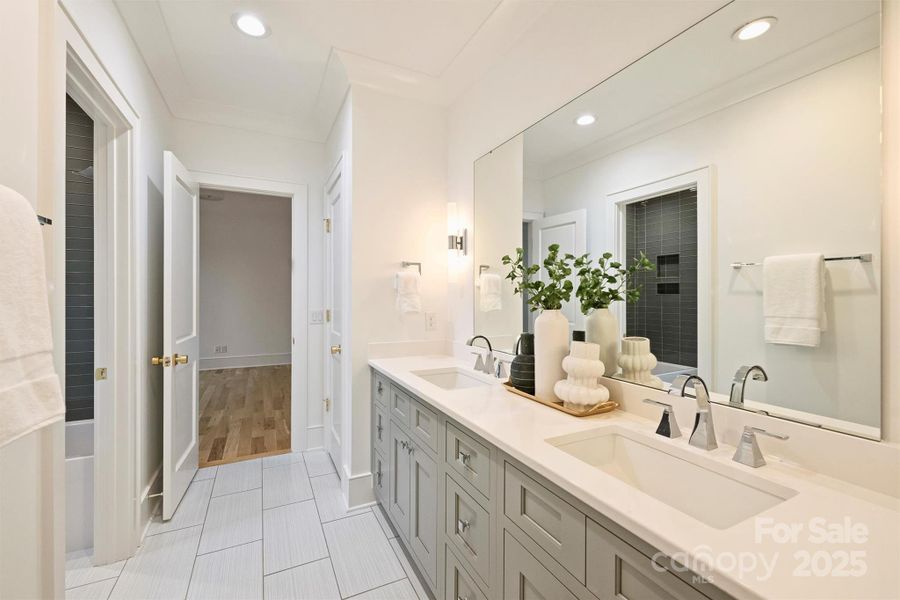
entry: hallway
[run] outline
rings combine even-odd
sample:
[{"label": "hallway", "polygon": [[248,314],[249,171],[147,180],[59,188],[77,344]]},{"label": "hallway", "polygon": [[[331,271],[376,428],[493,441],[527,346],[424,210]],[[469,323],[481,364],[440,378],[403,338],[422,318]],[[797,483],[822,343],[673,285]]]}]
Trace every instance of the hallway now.
[{"label": "hallway", "polygon": [[271,456],[289,451],[291,446],[290,430],[291,416],[291,365],[277,365],[260,367],[207,370],[200,372],[199,467],[205,467],[243,460],[249,457]]},{"label": "hallway", "polygon": [[339,480],[327,452],[320,450],[261,458],[199,470],[173,519],[165,523],[154,517],[143,544],[134,557],[106,567],[92,567],[84,552],[67,556],[66,575],[66,598],[87,600],[128,599],[218,599],[379,600],[426,600],[426,594],[392,530],[377,506],[348,511],[340,495]]}]

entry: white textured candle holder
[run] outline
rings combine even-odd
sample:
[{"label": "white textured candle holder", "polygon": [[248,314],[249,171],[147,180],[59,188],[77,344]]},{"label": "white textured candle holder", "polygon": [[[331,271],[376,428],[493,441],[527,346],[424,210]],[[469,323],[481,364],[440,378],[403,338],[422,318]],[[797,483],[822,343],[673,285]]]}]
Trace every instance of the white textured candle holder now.
[{"label": "white textured candle holder", "polygon": [[600,348],[596,343],[572,342],[570,354],[563,359],[562,368],[568,375],[567,379],[559,381],[554,385],[554,391],[557,397],[563,401],[563,405],[567,408],[580,411],[585,410],[609,399],[609,390],[599,383],[599,379],[604,375],[605,365],[599,360]]},{"label": "white textured candle holder", "polygon": [[650,340],[645,337],[624,337],[621,343],[621,352],[617,363],[623,372],[618,376],[623,379],[644,385],[660,388],[664,387],[662,381],[651,373],[657,365],[657,359],[650,351]]}]

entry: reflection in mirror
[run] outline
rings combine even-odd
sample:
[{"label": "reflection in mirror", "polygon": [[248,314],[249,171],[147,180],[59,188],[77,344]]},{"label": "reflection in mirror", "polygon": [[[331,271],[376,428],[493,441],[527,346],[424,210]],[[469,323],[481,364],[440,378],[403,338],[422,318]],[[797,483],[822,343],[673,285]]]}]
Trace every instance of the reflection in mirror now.
[{"label": "reflection in mirror", "polygon": [[[499,258],[522,246],[530,264],[540,263],[551,243],[577,256],[588,251],[595,259],[607,251],[626,265],[645,251],[654,268],[632,276],[642,295],[636,303],[612,302],[608,313],[617,320],[615,377],[664,388],[679,374],[699,374],[721,402],[867,437],[880,438],[881,323],[880,227],[881,219],[880,2],[865,0],[819,2],[733,2],[475,162],[475,263],[476,267],[475,330],[510,352],[519,333],[533,330],[533,317],[505,277]],[[572,331],[590,328],[594,312],[586,318],[574,297],[563,309]],[[761,17],[773,17],[765,35],[743,40],[739,28]]]}]

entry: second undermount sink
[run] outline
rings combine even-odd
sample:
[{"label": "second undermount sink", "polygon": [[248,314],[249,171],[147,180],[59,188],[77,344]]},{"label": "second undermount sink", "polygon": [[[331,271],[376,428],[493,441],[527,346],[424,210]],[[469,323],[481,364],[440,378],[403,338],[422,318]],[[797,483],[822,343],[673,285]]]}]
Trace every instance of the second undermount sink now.
[{"label": "second undermount sink", "polygon": [[445,390],[452,390],[474,388],[490,385],[488,382],[481,379],[473,373],[467,372],[463,369],[455,367],[450,368],[413,371],[413,374]]},{"label": "second undermount sink", "polygon": [[545,440],[550,444],[616,478],[650,496],[712,527],[725,529],[777,505],[795,495],[796,491],[779,485],[675,446],[657,441],[651,436],[618,427],[608,427],[601,429]]}]

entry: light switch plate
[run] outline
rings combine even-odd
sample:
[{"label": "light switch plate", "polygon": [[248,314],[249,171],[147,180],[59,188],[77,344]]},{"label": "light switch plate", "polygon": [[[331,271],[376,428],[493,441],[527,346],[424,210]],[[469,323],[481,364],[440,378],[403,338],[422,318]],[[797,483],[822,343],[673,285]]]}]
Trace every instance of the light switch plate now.
[{"label": "light switch plate", "polygon": [[437,328],[437,317],[436,313],[431,313],[425,312],[425,331],[435,331]]},{"label": "light switch plate", "polygon": [[310,324],[315,325],[324,323],[324,310],[315,310],[310,312]]}]

